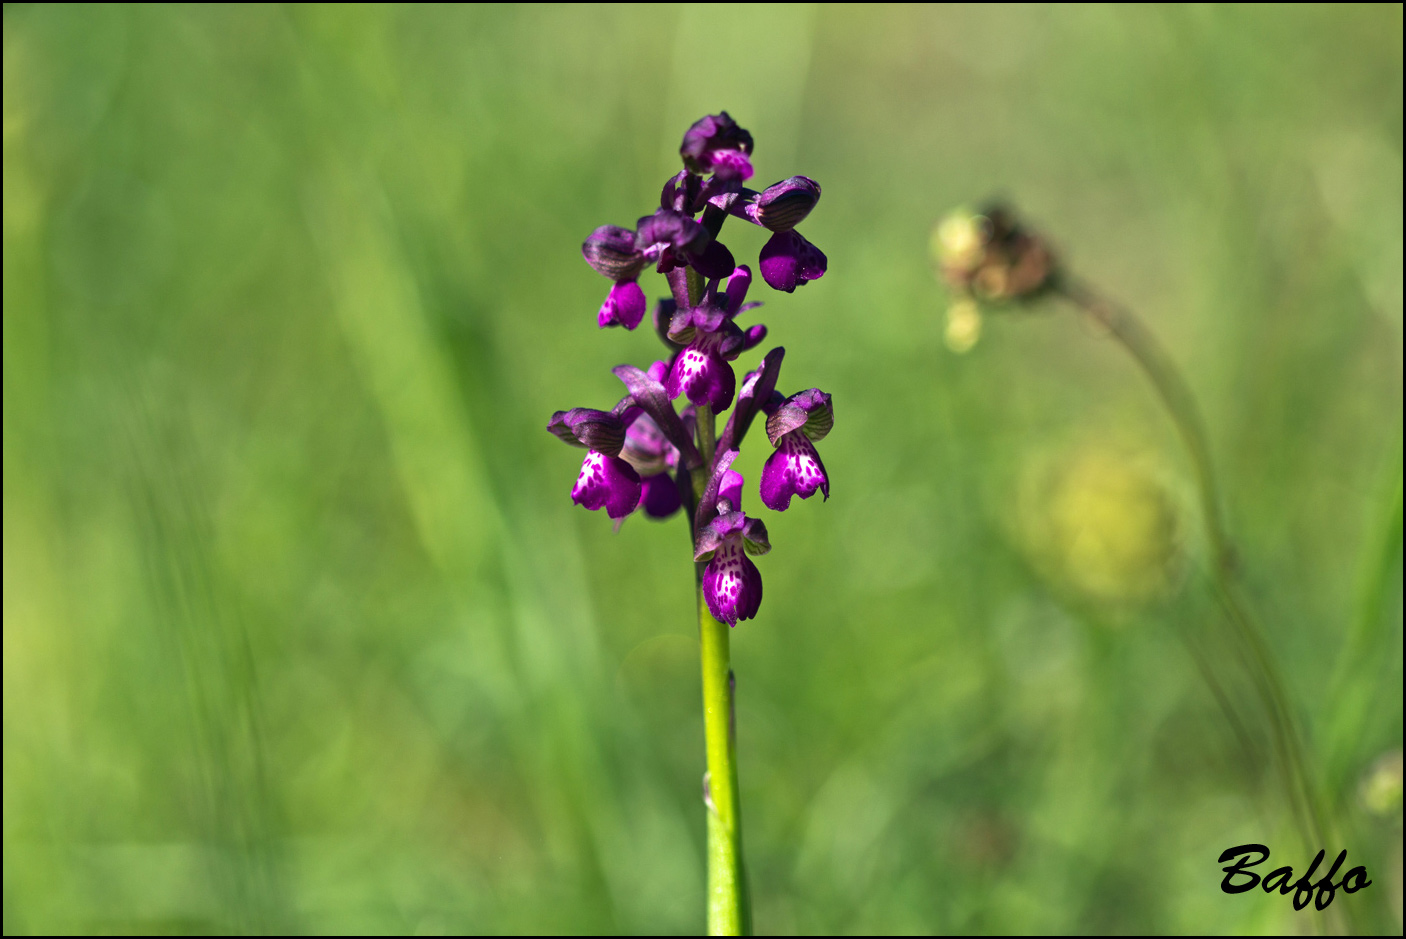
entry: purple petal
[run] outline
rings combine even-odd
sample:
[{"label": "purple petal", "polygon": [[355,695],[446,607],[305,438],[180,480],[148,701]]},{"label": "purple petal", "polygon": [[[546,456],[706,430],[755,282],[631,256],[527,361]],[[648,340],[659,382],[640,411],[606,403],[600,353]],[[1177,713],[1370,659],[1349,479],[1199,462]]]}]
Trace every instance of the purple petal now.
[{"label": "purple petal", "polygon": [[698,222],[685,214],[662,207],[652,215],[644,217],[639,220],[635,243],[636,248],[642,251],[654,246],[667,245],[682,251],[698,252],[706,249],[712,240],[712,234]]},{"label": "purple petal", "polygon": [[712,169],[716,178],[727,180],[745,181],[753,176],[755,171],[747,155],[739,150],[717,150],[712,155]]},{"label": "purple petal", "polygon": [[743,343],[738,351],[747,351],[764,341],[767,334],[767,327],[763,324],[755,324],[744,331]]},{"label": "purple petal", "polygon": [[609,412],[620,419],[621,425],[627,428],[645,412],[635,403],[632,396],[627,395]]},{"label": "purple petal", "polygon": [[586,456],[571,495],[573,502],[593,511],[606,508],[608,516],[613,519],[619,519],[629,514],[639,504],[641,485],[640,478],[633,468],[623,459],[592,450]]},{"label": "purple petal", "polygon": [[720,489],[727,472],[738,454],[738,450],[719,448],[715,456],[712,475],[705,487],[696,510],[695,527],[701,529],[712,520],[716,512]]},{"label": "purple petal", "polygon": [[718,282],[715,278],[710,283],[698,305],[688,310],[679,311],[675,313],[669,326],[667,336],[670,341],[687,345],[692,341],[697,331],[712,332],[719,330],[728,319],[725,298],[719,297],[716,289]]},{"label": "purple petal", "polygon": [[[695,561],[705,561],[712,557],[714,553],[730,540],[734,541],[740,538],[748,520],[744,513],[737,511],[730,511],[718,515],[706,524],[700,527],[695,542]],[[725,503],[719,499],[718,505],[721,509]]]},{"label": "purple petal", "polygon": [[666,183],[661,194],[661,207],[682,213],[692,214],[701,200],[702,178],[684,169]]},{"label": "purple petal", "polygon": [[824,255],[796,231],[781,231],[775,233],[761,251],[759,264],[763,278],[773,289],[789,292],[811,280],[819,279],[826,271],[828,262]]},{"label": "purple petal", "polygon": [[567,411],[558,411],[553,414],[547,429],[569,444],[603,452],[610,456],[618,455],[625,440],[626,424],[617,414],[586,408],[577,408]]},{"label": "purple petal", "polygon": [[620,455],[640,473],[646,477],[674,468],[678,462],[678,453],[648,414],[640,414],[625,430]]},{"label": "purple petal", "polygon": [[759,519],[747,517],[742,530],[743,545],[747,554],[758,555],[768,553],[771,548],[767,531],[763,522]]},{"label": "purple petal", "polygon": [[833,426],[833,409],[831,395],[816,389],[809,389],[785,399],[769,417],[766,425],[768,438],[774,446],[782,436],[796,430],[801,430],[813,441],[819,441],[829,433]]},{"label": "purple petal", "polygon": [[757,370],[747,375],[738,398],[738,404],[730,415],[718,445],[720,450],[734,449],[738,447],[748,431],[761,403],[768,401],[772,396],[785,352],[784,347],[776,347],[767,353]]},{"label": "purple petal", "polygon": [[765,462],[760,483],[761,499],[766,506],[776,511],[786,511],[794,494],[805,500],[813,495],[818,488],[828,500],[829,489],[828,478],[818,453],[808,437],[798,430],[782,436],[777,451]]},{"label": "purple petal", "polygon": [[700,250],[696,248],[684,249],[689,263],[701,274],[708,278],[719,278],[728,276],[735,269],[735,262],[732,253],[718,240],[711,240]]},{"label": "purple petal", "polygon": [[732,511],[741,511],[741,496],[745,478],[739,473],[729,469],[724,474],[719,485],[718,498],[720,504],[725,499],[730,505]]},{"label": "purple petal", "polygon": [[755,617],[762,598],[762,583],[759,571],[736,541],[730,541],[721,547],[707,565],[703,577],[703,593],[711,614],[718,620],[734,627],[738,621]]},{"label": "purple petal", "polygon": [[665,519],[681,508],[682,501],[677,482],[670,473],[664,472],[642,479],[639,505],[650,518]]},{"label": "purple petal", "polygon": [[665,388],[671,400],[683,394],[695,405],[707,404],[719,412],[731,405],[735,389],[735,377],[731,368],[716,350],[699,345],[690,345],[675,357]]},{"label": "purple petal", "polygon": [[634,330],[642,320],[647,306],[645,295],[637,283],[632,280],[617,282],[612,288],[598,313],[598,326],[603,328],[622,324],[627,330]]},{"label": "purple petal", "polygon": [[672,401],[662,384],[640,369],[629,365],[619,365],[611,371],[626,385],[637,404],[645,411],[674,446],[679,449],[689,467],[696,467],[702,465],[702,458],[678,414],[673,408]]},{"label": "purple petal", "polygon": [[606,225],[595,229],[582,245],[582,254],[589,265],[598,273],[614,281],[633,280],[643,269],[648,260],[635,247],[636,232],[618,226]]},{"label": "purple petal", "polygon": [[726,296],[726,308],[728,316],[735,316],[740,312],[752,280],[752,273],[746,265],[740,265],[733,270],[728,278],[725,290]]}]

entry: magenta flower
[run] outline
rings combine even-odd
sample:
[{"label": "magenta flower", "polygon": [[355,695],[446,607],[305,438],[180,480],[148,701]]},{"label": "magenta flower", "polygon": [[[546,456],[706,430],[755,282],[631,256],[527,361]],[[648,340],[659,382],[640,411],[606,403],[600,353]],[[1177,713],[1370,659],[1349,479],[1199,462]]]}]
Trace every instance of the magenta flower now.
[{"label": "magenta flower", "polygon": [[740,510],[741,492],[744,482],[742,475],[727,468],[737,451],[730,451],[720,465],[722,472],[714,477],[715,486],[710,484],[709,491],[714,493],[712,505],[713,517],[699,528],[695,544],[695,561],[707,563],[702,575],[702,590],[711,614],[719,621],[735,626],[738,621],[756,617],[762,597],[761,574],[747,555],[761,555],[771,550],[766,529],[760,520],[748,517]]},{"label": "magenta flower", "polygon": [[760,252],[759,265],[763,278],[773,289],[790,292],[810,281],[819,279],[827,270],[828,260],[821,251],[793,229],[808,216],[820,198],[821,189],[818,183],[804,176],[793,176],[757,193],[746,190],[727,208],[733,214],[746,219],[775,233]]},{"label": "magenta flower", "polygon": [[626,428],[643,412],[626,398],[612,413],[583,408],[554,413],[547,429],[571,445],[589,448],[571,494],[572,501],[590,510],[605,508],[612,519],[622,518],[634,510],[641,497],[641,480],[634,468],[619,455],[626,438]]},{"label": "magenta flower", "polygon": [[646,298],[636,279],[649,262],[643,251],[635,249],[636,234],[619,226],[606,225],[595,229],[582,245],[582,254],[589,265],[598,273],[615,282],[598,312],[598,325],[603,328],[622,324],[629,331],[639,326],[646,310]]},{"label": "magenta flower", "polygon": [[772,510],[783,511],[788,508],[793,495],[805,500],[819,490],[828,501],[829,483],[827,473],[814,444],[828,434],[833,425],[833,411],[830,395],[813,388],[784,399],[769,416],[766,427],[768,438],[777,449],[765,463],[761,477],[760,492],[763,503]]},{"label": "magenta flower", "polygon": [[766,328],[759,324],[744,331],[733,322],[737,314],[759,307],[760,303],[743,304],[753,275],[748,267],[740,266],[731,272],[723,292],[719,294],[717,281],[710,283],[698,307],[673,313],[667,335],[670,342],[684,346],[673,359],[665,386],[672,399],[684,394],[695,405],[708,405],[716,412],[731,406],[735,387],[735,377],[729,362],[762,340],[766,334]]}]

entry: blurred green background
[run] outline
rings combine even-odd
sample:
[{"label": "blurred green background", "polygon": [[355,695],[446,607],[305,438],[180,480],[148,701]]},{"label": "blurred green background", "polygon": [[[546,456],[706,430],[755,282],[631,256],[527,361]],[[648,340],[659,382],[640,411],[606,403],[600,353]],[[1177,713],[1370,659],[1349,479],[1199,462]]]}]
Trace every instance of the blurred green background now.
[{"label": "blurred green background", "polygon": [[[943,343],[948,296],[930,271],[928,232],[948,208],[997,193],[1015,201],[1077,270],[1144,315],[1185,370],[1206,414],[1250,591],[1282,662],[1350,852],[1375,884],[1351,899],[1359,928],[1401,932],[1402,7],[73,7],[4,6],[4,932],[693,932],[703,927],[702,735],[690,564],[684,522],[611,524],[568,500],[580,457],[543,431],[552,410],[617,401],[611,366],[657,356],[654,336],[594,328],[606,284],[580,260],[579,242],[597,224],[631,224],[654,205],[690,121],[725,108],[755,135],[759,184],[803,172],[826,192],[803,232],[830,257],[828,276],[788,297],[761,288],[773,339],[788,348],[781,388],[831,391],[839,419],[822,446],[834,495],[763,515],[773,536],[761,616],[734,631],[744,823],[759,932],[1280,932],[1315,928],[1286,898],[1221,893],[1218,854],[1233,843],[1268,842],[1278,864],[1306,864],[1262,757],[1238,744],[1187,651],[1201,655],[1247,706],[1209,588],[1188,462],[1146,382],[1118,349],[1058,306],[986,318],[981,342],[962,356]],[[754,260],[765,233],[734,222],[723,234],[740,260]],[[761,438],[740,459],[755,512]]]}]

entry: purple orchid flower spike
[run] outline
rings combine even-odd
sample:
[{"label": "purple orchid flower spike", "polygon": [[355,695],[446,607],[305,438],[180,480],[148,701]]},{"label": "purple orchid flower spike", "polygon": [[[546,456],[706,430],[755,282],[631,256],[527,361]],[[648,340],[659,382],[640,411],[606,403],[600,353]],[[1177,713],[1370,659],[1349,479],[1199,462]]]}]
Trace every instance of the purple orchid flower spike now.
[{"label": "purple orchid flower spike", "polygon": [[779,512],[788,508],[793,495],[805,500],[819,490],[828,501],[829,491],[828,476],[814,443],[828,434],[833,425],[833,410],[830,395],[813,388],[785,399],[776,406],[767,421],[767,435],[776,450],[764,465],[760,487],[762,501],[768,507]]},{"label": "purple orchid flower spike", "polygon": [[615,282],[598,312],[598,324],[601,328],[620,325],[631,331],[642,321],[647,305],[645,296],[636,279],[649,262],[644,253],[635,247],[636,233],[618,226],[606,225],[595,229],[582,245],[582,256],[596,272]]},{"label": "purple orchid flower spike", "polygon": [[[763,469],[760,488],[763,504],[779,511],[820,491],[828,498],[829,481],[814,445],[834,423],[830,396],[814,388],[786,399],[776,389],[785,349],[774,347],[738,385],[732,362],[767,338],[766,325],[739,326],[739,315],[761,304],[746,301],[755,273],[772,288],[788,292],[826,274],[828,259],[795,230],[819,203],[820,185],[805,176],[791,176],[759,192],[743,186],[753,175],[751,135],[724,112],[703,117],[688,129],[679,148],[684,168],[662,185],[658,209],[639,219],[636,229],[602,225],[581,246],[587,263],[614,284],[598,312],[598,325],[637,329],[649,308],[638,280],[650,266],[667,278],[667,292],[653,308],[652,325],[668,354],[645,369],[623,364],[612,370],[629,392],[609,411],[581,408],[554,413],[547,430],[586,453],[571,499],[589,510],[605,510],[618,529],[632,512],[657,520],[682,514],[689,523],[697,583],[708,771],[704,788],[712,818],[708,828],[709,935],[740,935],[746,924],[735,755],[725,742],[733,729],[736,688],[730,666],[730,627],[757,616],[763,595],[761,574],[751,558],[771,550],[765,524],[742,511],[743,477],[731,468],[752,424],[762,418],[774,450]],[[757,265],[740,267],[718,236],[730,216],[770,231]],[[732,406],[719,436],[718,413]]]},{"label": "purple orchid flower spike", "polygon": [[706,562],[702,578],[702,590],[710,612],[718,621],[734,626],[740,621],[756,617],[763,592],[760,572],[747,555],[761,555],[771,550],[765,524],[745,515],[740,505],[743,476],[729,469],[720,474],[714,517],[700,528],[695,544],[695,561]]}]

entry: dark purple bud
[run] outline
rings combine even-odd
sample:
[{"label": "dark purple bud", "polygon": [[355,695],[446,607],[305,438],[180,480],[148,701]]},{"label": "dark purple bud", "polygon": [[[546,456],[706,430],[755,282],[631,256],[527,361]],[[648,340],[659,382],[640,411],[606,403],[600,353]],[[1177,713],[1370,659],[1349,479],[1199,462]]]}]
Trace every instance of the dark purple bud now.
[{"label": "dark purple bud", "polygon": [[655,519],[664,519],[670,517],[682,507],[682,499],[677,481],[672,474],[666,472],[642,478],[639,507],[643,509],[646,515]]},{"label": "dark purple bud", "polygon": [[641,483],[640,478],[633,468],[622,459],[593,450],[588,452],[572,492],[572,501],[592,511],[606,508],[608,516],[613,519],[621,519],[634,510],[640,499]]},{"label": "dark purple bud", "polygon": [[611,457],[619,454],[626,438],[626,425],[618,415],[590,408],[575,408],[568,411],[554,412],[547,428],[550,432],[569,444],[599,451]]},{"label": "dark purple bud", "polygon": [[[767,334],[767,327],[763,324],[756,324],[744,330],[744,338],[739,352],[748,350],[760,344],[765,338]],[[753,306],[749,304],[748,307]]]},{"label": "dark purple bud", "polygon": [[733,318],[740,312],[752,280],[752,274],[748,266],[742,265],[731,271],[725,290],[727,315]]},{"label": "dark purple bud", "polygon": [[634,246],[642,252],[665,246],[682,251],[702,252],[713,238],[702,225],[687,215],[668,208],[661,208],[652,215],[640,219],[635,239]]},{"label": "dark purple bud", "polygon": [[745,180],[754,174],[748,157],[754,148],[751,134],[739,126],[725,111],[717,115],[709,115],[694,123],[685,134],[679,151],[686,167],[702,176],[714,171],[722,176]]},{"label": "dark purple bud", "polygon": [[719,241],[711,240],[702,251],[685,251],[687,262],[706,278],[719,278],[728,276],[735,269],[735,260],[730,251]]},{"label": "dark purple bud", "polygon": [[680,452],[689,468],[702,465],[702,458],[674,407],[663,385],[649,374],[633,366],[621,365],[611,371],[625,384],[634,400],[654,421],[664,435]]},{"label": "dark purple bud", "polygon": [[774,234],[761,251],[759,264],[763,278],[774,289],[789,292],[810,281],[819,279],[826,271],[828,262],[824,254],[796,231],[779,231]]},{"label": "dark purple bud", "polygon": [[803,176],[794,176],[768,187],[746,206],[745,212],[752,221],[774,232],[789,231],[806,218],[820,198],[821,188],[815,181]]},{"label": "dark purple bud", "polygon": [[661,194],[661,207],[670,210],[691,215],[695,213],[701,201],[703,182],[701,177],[686,170],[684,170],[666,183]]},{"label": "dark purple bud", "polygon": [[745,484],[744,477],[736,471],[729,469],[723,475],[720,482],[718,494],[719,513],[724,513],[723,504],[727,503],[728,507],[727,511],[742,511],[741,501],[742,491]]},{"label": "dark purple bud", "polygon": [[582,245],[582,254],[589,265],[598,273],[614,281],[634,280],[648,263],[642,252],[636,248],[636,236],[634,232],[618,226],[606,225],[595,229]]},{"label": "dark purple bud", "polygon": [[715,455],[712,475],[705,487],[697,507],[695,522],[696,527],[700,529],[710,521],[716,513],[721,487],[726,480],[726,475],[739,453],[736,449],[724,450],[720,448]]},{"label": "dark purple bud", "polygon": [[810,389],[788,397],[769,417],[766,425],[768,438],[775,447],[782,436],[796,430],[802,430],[811,441],[819,441],[827,435],[833,426],[833,409],[831,395],[816,389]]},{"label": "dark purple bud", "polygon": [[646,297],[636,281],[632,280],[618,281],[610,291],[598,312],[598,327],[603,328],[620,325],[629,330],[635,329],[641,322],[647,307]]}]

